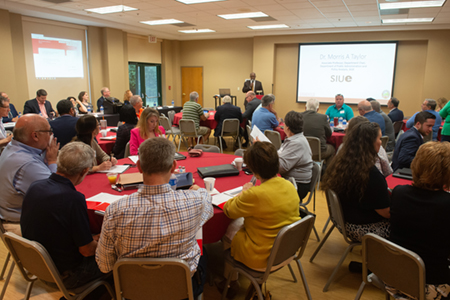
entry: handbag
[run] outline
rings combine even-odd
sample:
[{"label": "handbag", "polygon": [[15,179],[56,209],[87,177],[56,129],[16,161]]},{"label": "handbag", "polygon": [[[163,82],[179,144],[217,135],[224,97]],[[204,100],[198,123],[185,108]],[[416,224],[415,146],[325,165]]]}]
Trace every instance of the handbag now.
[{"label": "handbag", "polygon": [[189,149],[188,152],[189,156],[192,157],[199,157],[203,154],[203,150],[201,149]]}]

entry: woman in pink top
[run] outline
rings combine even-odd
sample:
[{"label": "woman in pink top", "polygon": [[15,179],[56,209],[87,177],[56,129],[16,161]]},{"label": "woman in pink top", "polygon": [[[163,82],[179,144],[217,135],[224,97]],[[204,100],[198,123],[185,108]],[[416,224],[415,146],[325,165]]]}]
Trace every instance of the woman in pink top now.
[{"label": "woman in pink top", "polygon": [[149,138],[158,137],[165,137],[165,131],[163,127],[159,126],[159,115],[158,111],[152,108],[146,108],[142,113],[138,122],[136,128],[132,129],[130,133],[130,155],[137,155],[140,144],[144,141]]}]

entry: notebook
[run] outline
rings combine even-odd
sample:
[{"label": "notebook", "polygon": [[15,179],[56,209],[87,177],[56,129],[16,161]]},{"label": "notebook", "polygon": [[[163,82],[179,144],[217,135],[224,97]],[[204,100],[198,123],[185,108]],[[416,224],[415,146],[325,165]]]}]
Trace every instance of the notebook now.
[{"label": "notebook", "polygon": [[198,173],[202,178],[207,177],[216,177],[235,176],[239,175],[239,172],[233,165],[229,164],[225,164],[223,165],[204,167],[197,168]]},{"label": "notebook", "polygon": [[410,168],[401,168],[403,169],[398,169],[393,173],[393,177],[396,177],[404,179],[411,180],[413,179],[412,174],[412,172]]}]

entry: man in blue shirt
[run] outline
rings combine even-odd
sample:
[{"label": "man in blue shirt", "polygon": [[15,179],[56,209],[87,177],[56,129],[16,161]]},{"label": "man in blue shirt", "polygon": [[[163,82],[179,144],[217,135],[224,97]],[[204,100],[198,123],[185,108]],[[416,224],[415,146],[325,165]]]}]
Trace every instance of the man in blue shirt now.
[{"label": "man in blue shirt", "polygon": [[257,126],[263,134],[265,130],[272,130],[279,125],[279,121],[276,116],[273,109],[275,98],[274,94],[267,94],[262,99],[262,107],[253,113],[252,122],[252,130],[253,126]]},{"label": "man in blue shirt", "polygon": [[329,116],[330,120],[335,118],[336,117],[344,117],[342,118],[348,121],[354,116],[352,109],[344,103],[344,96],[341,94],[337,94],[335,97],[335,105],[329,106],[325,114]]},{"label": "man in blue shirt", "polygon": [[365,100],[364,100],[358,103],[358,110],[360,115],[366,117],[370,122],[374,122],[378,124],[379,124],[383,137],[385,134],[385,122],[383,118],[380,114],[373,110],[371,105],[369,101]]},{"label": "man in blue shirt", "polygon": [[13,122],[17,122],[18,116],[17,110],[16,110],[14,105],[11,102],[8,95],[4,92],[0,92],[0,96],[4,97],[8,100],[9,104],[9,108],[10,110],[7,117],[3,117],[2,121],[4,122],[2,123]]},{"label": "man in blue shirt", "polygon": [[[436,106],[437,104],[435,100],[431,99],[425,99],[423,103],[422,104],[422,111],[425,111],[430,113],[436,116],[435,124],[434,124],[432,132],[432,140],[435,141],[437,140],[438,132],[442,122],[442,119],[438,112],[435,111]],[[406,126],[408,128],[412,128],[415,124],[415,116],[420,112],[417,112],[407,121]]]}]

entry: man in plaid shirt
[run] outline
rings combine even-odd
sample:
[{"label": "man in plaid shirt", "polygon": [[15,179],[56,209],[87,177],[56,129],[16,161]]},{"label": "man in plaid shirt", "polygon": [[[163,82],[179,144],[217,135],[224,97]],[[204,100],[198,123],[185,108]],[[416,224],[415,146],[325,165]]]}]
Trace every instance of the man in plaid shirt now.
[{"label": "man in plaid shirt", "polygon": [[96,253],[96,261],[101,271],[106,273],[112,270],[116,261],[121,258],[146,257],[165,258],[170,257],[184,259],[188,264],[191,271],[194,293],[197,297],[202,291],[204,282],[206,262],[200,254],[200,249],[196,239],[196,233],[213,215],[212,199],[205,189],[193,184],[190,190],[180,190],[174,191],[169,184],[169,180],[176,167],[176,161],[174,160],[175,150],[174,144],[162,137],[148,139],[139,146],[140,159],[137,163],[137,167],[142,174],[144,183],[138,191],[112,204],[107,208]]}]

